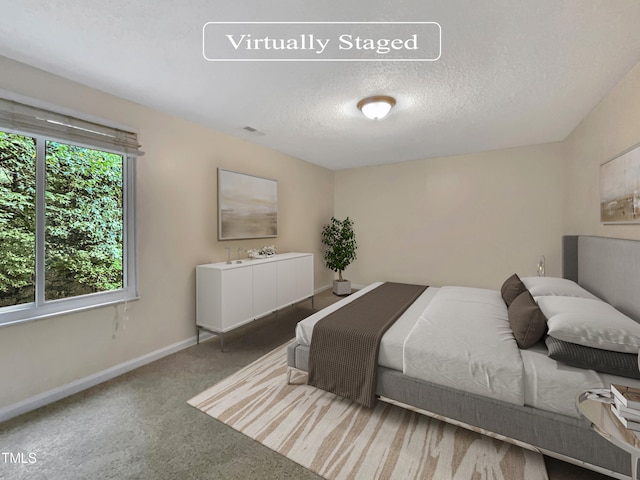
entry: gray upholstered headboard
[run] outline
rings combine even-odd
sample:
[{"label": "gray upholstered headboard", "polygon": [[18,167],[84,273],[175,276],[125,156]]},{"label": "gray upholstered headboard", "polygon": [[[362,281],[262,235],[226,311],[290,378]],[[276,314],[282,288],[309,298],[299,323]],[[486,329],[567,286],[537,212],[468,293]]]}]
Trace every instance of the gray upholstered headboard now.
[{"label": "gray upholstered headboard", "polygon": [[572,279],[588,290],[609,303],[622,312],[640,322],[640,241],[591,236],[564,236],[563,241],[563,277]]}]

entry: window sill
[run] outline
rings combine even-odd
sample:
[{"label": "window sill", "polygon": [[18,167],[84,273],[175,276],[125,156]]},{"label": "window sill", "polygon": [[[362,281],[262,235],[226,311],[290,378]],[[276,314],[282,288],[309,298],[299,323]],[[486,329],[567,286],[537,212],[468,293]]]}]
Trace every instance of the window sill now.
[{"label": "window sill", "polygon": [[139,295],[124,296],[124,291],[119,291],[120,295],[109,295],[116,292],[101,293],[70,299],[59,300],[47,302],[44,306],[36,307],[32,304],[26,304],[22,306],[12,307],[6,307],[0,310],[0,327],[16,325],[25,323],[64,315],[68,315],[99,308],[122,304],[139,300]]}]

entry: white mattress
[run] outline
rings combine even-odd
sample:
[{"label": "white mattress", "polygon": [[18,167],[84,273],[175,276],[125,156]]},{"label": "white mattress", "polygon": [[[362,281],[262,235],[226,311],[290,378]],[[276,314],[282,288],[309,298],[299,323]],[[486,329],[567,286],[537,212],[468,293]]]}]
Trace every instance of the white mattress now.
[{"label": "white mattress", "polygon": [[[602,374],[592,371],[568,366],[548,358],[545,344],[541,342],[528,350],[519,350],[524,375],[523,386],[523,402],[529,406],[574,417],[579,417],[575,407],[575,396],[578,391],[591,388],[606,388],[612,383],[619,383],[640,388],[640,380],[606,374]],[[400,371],[404,371],[403,360],[403,345],[414,326],[433,298],[442,289],[430,286],[383,336],[380,349],[379,365]],[[382,284],[382,282],[376,282],[310,316],[298,323],[296,330],[296,340],[300,345],[310,346],[314,325],[325,316]],[[429,381],[442,384],[436,377]],[[453,388],[461,389],[459,381]]]}]

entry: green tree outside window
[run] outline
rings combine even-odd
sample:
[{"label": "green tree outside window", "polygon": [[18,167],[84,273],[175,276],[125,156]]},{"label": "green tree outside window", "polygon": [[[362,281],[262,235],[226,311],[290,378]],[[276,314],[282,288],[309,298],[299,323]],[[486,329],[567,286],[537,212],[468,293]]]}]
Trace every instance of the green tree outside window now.
[{"label": "green tree outside window", "polygon": [[[117,154],[46,140],[45,233],[45,269],[44,290],[46,301],[123,288],[123,157]],[[0,307],[33,302],[35,289],[36,181],[36,142],[41,140],[0,131]]]}]

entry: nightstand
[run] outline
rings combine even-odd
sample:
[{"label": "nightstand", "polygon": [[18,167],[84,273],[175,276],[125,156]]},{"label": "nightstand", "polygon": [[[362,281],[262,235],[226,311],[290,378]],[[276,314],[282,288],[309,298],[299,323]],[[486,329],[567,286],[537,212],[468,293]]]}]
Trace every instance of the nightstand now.
[{"label": "nightstand", "polygon": [[613,402],[612,393],[607,389],[595,389],[580,392],[576,397],[576,405],[579,413],[591,422],[592,429],[613,444],[627,452],[631,455],[631,468],[633,480],[639,480],[638,473],[638,461],[640,454],[640,431],[636,433],[624,427],[615,417],[610,408]]}]

